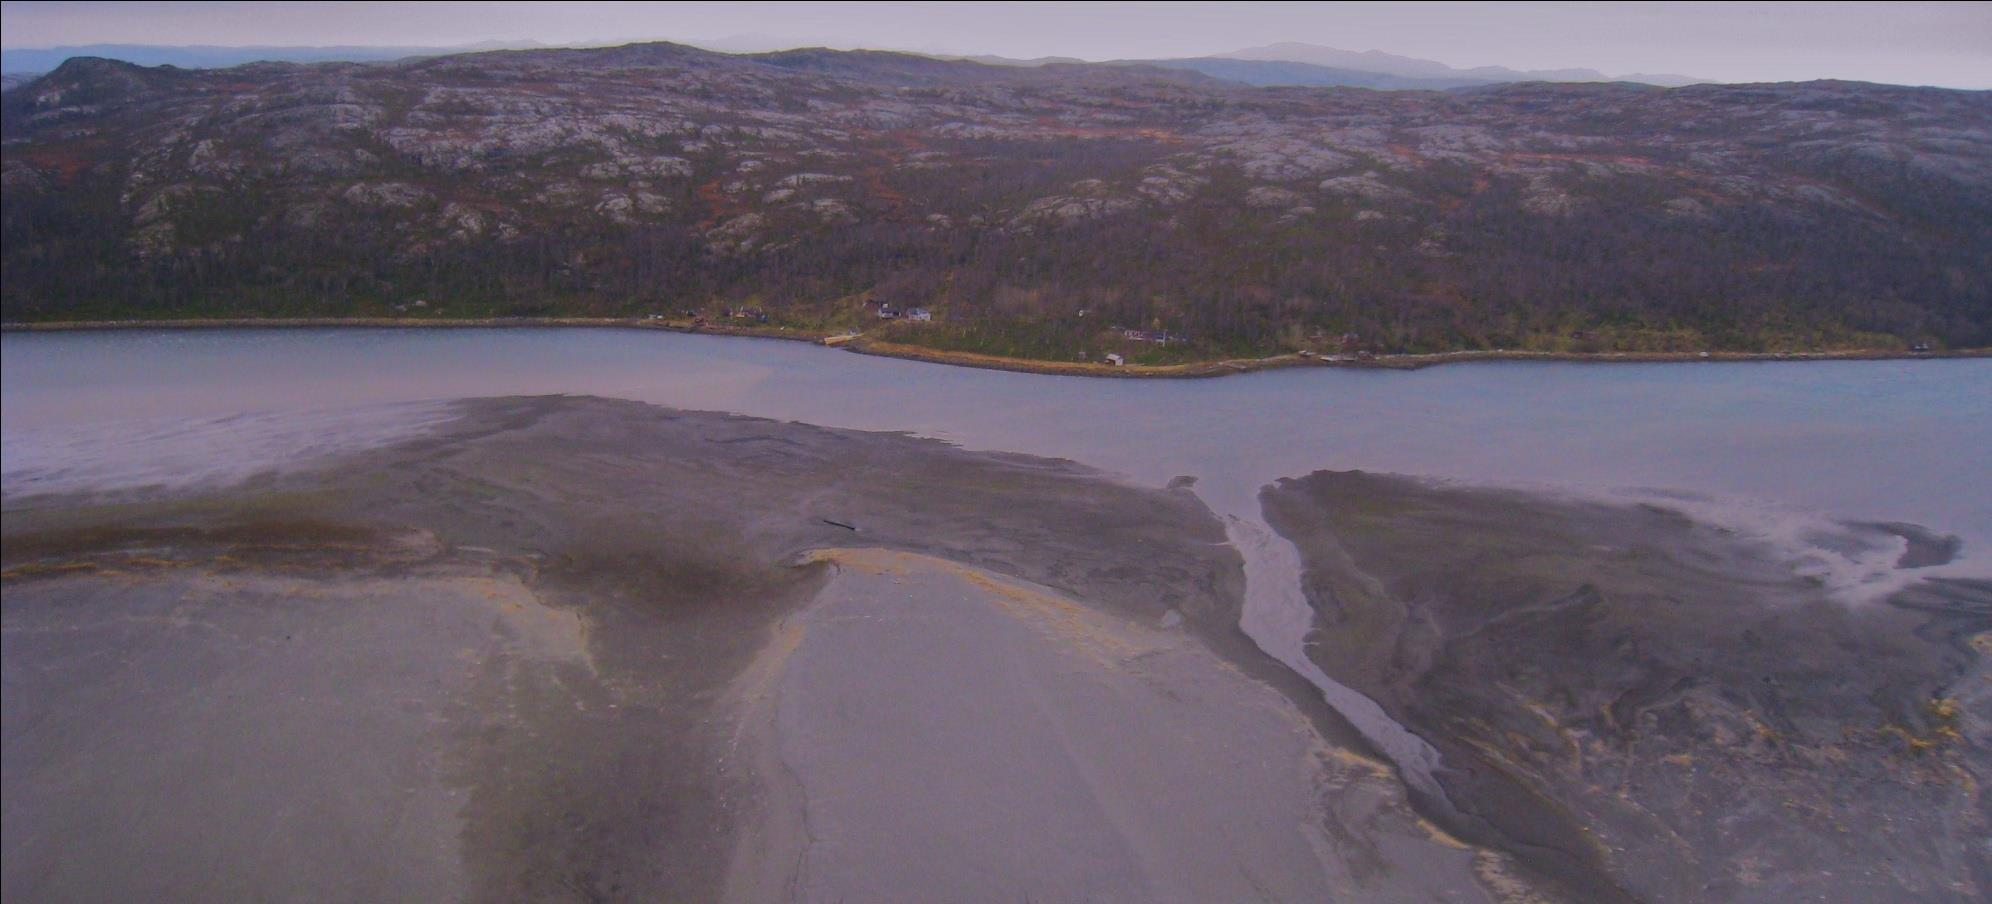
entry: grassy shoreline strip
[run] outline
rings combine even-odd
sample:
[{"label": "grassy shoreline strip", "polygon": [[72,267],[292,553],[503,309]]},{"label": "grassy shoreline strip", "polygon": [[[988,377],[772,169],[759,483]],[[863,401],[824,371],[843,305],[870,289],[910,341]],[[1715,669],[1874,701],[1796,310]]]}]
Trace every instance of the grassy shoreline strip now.
[{"label": "grassy shoreline strip", "polygon": [[[1363,358],[1308,356],[1286,354],[1257,358],[1221,359],[1163,365],[1112,365],[1100,362],[1040,360],[937,349],[858,336],[835,346],[856,353],[955,366],[1055,375],[1124,378],[1201,378],[1287,367],[1344,367],[1412,369],[1471,361],[1551,361],[1581,363],[1667,363],[1671,362],[1869,360],[1992,357],[1992,347],[1918,352],[1892,349],[1851,349],[1809,352],[1539,352],[1508,350],[1467,350],[1427,353],[1380,354]],[[366,318],[254,318],[13,322],[0,323],[0,332],[48,332],[156,329],[409,328],[503,328],[570,327],[640,329],[818,343],[837,335],[820,331],[642,319],[570,317],[544,318],[503,317],[438,319]]]}]

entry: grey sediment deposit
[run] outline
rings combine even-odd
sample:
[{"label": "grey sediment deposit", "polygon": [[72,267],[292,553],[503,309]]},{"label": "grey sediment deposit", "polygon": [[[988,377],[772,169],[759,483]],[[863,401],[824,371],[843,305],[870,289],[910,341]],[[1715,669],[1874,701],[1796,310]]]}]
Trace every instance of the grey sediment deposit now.
[{"label": "grey sediment deposit", "polygon": [[1475,853],[1432,831],[1406,812],[1394,778],[1376,761],[1323,742],[1303,714],[1276,692],[1227,665],[1178,628],[1109,616],[1041,586],[926,556],[868,548],[822,550],[838,574],[807,609],[789,618],[742,685],[747,717],[741,747],[771,790],[771,805],[735,865],[737,900],[1131,900],[1149,901],[1470,899]]},{"label": "grey sediment deposit", "polygon": [[1903,550],[1896,562],[1896,567],[1902,569],[1926,568],[1951,564],[1962,550],[1962,539],[1953,535],[1939,535],[1917,525],[1894,522],[1881,522],[1857,525],[1897,537],[1904,543]]},{"label": "grey sediment deposit", "polygon": [[939,442],[580,397],[465,401],[421,435],[219,488],[7,496],[4,529],[4,895],[22,900],[316,897],[595,900],[1061,898],[1074,887],[1125,899],[1195,900],[1253,895],[1459,901],[1516,899],[1541,885],[1527,859],[1461,843],[1418,817],[1399,785],[1308,687],[1239,632],[1242,567],[1220,524],[1189,490],[1130,486],[1067,462],[960,450]]},{"label": "grey sediment deposit", "polygon": [[[1308,654],[1328,675],[1374,699],[1387,713],[1438,748],[1445,763],[1436,774],[1454,805],[1545,868],[1573,877],[1590,896],[1672,901],[1977,901],[1992,891],[1992,817],[1979,789],[1992,772],[1992,672],[1992,582],[1934,577],[1878,600],[1852,603],[1793,570],[1787,558],[1742,536],[1696,522],[1662,506],[1600,503],[1516,491],[1462,487],[1359,472],[1322,472],[1269,487],[1262,497],[1269,522],[1298,547],[1306,566],[1305,589],[1319,617]],[[1854,529],[1906,541],[1900,569],[1941,564],[1956,554],[1955,541],[1906,525],[1855,525]]]},{"label": "grey sediment deposit", "polygon": [[[1266,520],[1297,549],[1315,619],[1303,655],[1435,750],[1444,800],[1420,799],[1308,682],[1245,636],[1244,560],[1187,478],[1138,487],[1061,460],[965,451],[941,442],[587,398],[480,399],[289,422],[274,414],[142,438],[176,457],[132,473],[129,452],[36,464],[6,490],[3,559],[4,896],[26,900],[312,897],[501,900],[1540,900],[1975,900],[1992,886],[1984,782],[1992,716],[1992,585],[1934,577],[1868,603],[1848,603],[1771,551],[1657,505],[1612,504],[1328,471],[1267,489]],[[1854,526],[1847,540],[1921,570],[1957,557],[1957,539],[1889,522]],[[300,442],[295,428],[364,423],[377,444]],[[214,448],[204,483],[168,479]],[[212,443],[232,435],[252,446],[240,462]]]}]

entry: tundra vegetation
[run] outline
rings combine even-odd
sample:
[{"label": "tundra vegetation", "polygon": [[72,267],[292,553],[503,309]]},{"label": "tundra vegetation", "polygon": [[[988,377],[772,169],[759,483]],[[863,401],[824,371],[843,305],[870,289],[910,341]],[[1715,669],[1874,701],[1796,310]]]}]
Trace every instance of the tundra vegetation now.
[{"label": "tundra vegetation", "polygon": [[[495,52],[388,63],[256,64],[221,70],[182,70],[80,58],[4,94],[4,317],[10,321],[197,317],[709,316],[749,304],[790,329],[867,329],[902,343],[1057,360],[1120,351],[1145,362],[1297,350],[1778,351],[1992,346],[1992,96],[1978,92],[1834,82],[1755,85],[1514,84],[1441,91],[1249,87],[1190,72],[1134,66],[1001,67],[896,54],[810,50],[739,56],[653,43],[606,49]],[[933,323],[882,323],[877,304],[928,307]],[[1182,342],[1129,342],[1111,327],[1173,332]]]}]

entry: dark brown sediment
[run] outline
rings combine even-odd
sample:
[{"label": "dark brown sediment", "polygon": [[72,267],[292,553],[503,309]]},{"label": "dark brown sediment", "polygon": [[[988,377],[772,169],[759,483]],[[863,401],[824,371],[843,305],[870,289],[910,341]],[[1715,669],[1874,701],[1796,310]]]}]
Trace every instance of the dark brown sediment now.
[{"label": "dark brown sediment", "polygon": [[1270,487],[1263,498],[1269,521],[1302,550],[1307,593],[1319,616],[1310,656],[1332,677],[1361,691],[1441,751],[1447,763],[1438,776],[1457,806],[1486,820],[1512,850],[1554,854],[1551,859],[1597,870],[1643,900],[1977,900],[1992,883],[1986,815],[1976,789],[1992,769],[1987,746],[1992,700],[1985,654],[1992,649],[1992,583],[1953,579],[1921,581],[1880,601],[1838,599],[1766,548],[1659,507],[1597,503],[1512,491],[1457,487],[1360,472],[1321,472]]}]

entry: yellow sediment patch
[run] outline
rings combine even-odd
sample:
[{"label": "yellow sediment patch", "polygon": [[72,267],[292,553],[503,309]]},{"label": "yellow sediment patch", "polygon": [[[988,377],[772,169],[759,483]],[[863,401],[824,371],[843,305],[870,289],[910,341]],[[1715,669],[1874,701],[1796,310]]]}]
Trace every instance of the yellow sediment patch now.
[{"label": "yellow sediment patch", "polygon": [[1422,817],[1418,817],[1416,821],[1419,827],[1431,841],[1437,844],[1459,850],[1468,851],[1476,851],[1480,849],[1459,839],[1435,824]]},{"label": "yellow sediment patch", "polygon": [[[483,604],[510,628],[520,653],[537,657],[581,660],[591,671],[596,668],[590,651],[588,622],[574,611],[549,605],[515,576],[507,574],[458,574],[409,578],[367,578],[356,581],[291,580],[291,586],[307,590],[314,597],[337,597],[352,594],[370,597],[388,597],[407,592],[410,586],[430,586]],[[259,578],[251,574],[243,579],[254,583]]]},{"label": "yellow sediment patch", "polygon": [[[821,548],[805,554],[801,561],[809,563],[826,562],[864,574],[902,576],[921,571],[946,574],[987,593],[990,600],[1007,612],[1049,635],[1062,649],[1090,654],[1102,667],[1117,668],[1138,657],[1180,645],[1181,635],[1159,631],[1096,612],[1080,603],[1026,583],[960,563],[921,554],[878,548]],[[1358,770],[1369,778],[1395,782],[1395,773],[1389,764],[1355,750],[1330,744],[1314,734],[1305,716],[1280,701],[1281,715],[1313,737],[1311,752],[1316,761],[1337,763]],[[1249,680],[1230,663],[1212,656],[1212,664],[1243,680]],[[782,660],[800,638],[802,630],[793,627],[794,636],[777,657]]]},{"label": "yellow sediment patch", "polygon": [[[876,594],[894,603],[893,612],[909,605],[956,606],[962,598],[991,605],[1073,658],[1062,665],[1131,696],[1149,693],[1148,682],[1189,706],[1251,707],[1275,714],[1284,728],[1306,739],[1291,764],[1302,787],[1318,796],[1322,819],[1361,819],[1401,844],[1420,845],[1448,869],[1465,869],[1467,858],[1475,859],[1474,876],[1482,885],[1506,888],[1489,893],[1502,900],[1523,900],[1528,888],[1490,854],[1414,813],[1390,765],[1360,752],[1328,743],[1300,709],[1272,688],[1238,672],[1183,631],[1164,630],[1099,611],[1048,588],[958,562],[892,549],[831,547],[809,551],[799,562],[832,565],[840,570],[836,593]],[[764,779],[773,828],[745,836],[728,888],[743,893],[761,886],[737,864],[773,864],[785,878],[793,868],[792,847],[807,844],[785,837],[794,779],[767,751],[768,719],[782,687],[781,676],[804,637],[805,615],[778,625],[761,651],[729,688],[727,697],[741,707],[743,722],[734,739],[740,762],[750,763]],[[1325,834],[1316,844],[1332,858],[1334,842]],[[885,579],[920,578],[916,586],[897,587]],[[1168,729],[1191,732],[1188,721]],[[789,890],[775,887],[768,896],[780,896]]]},{"label": "yellow sediment patch", "polygon": [[780,757],[776,723],[781,679],[807,632],[797,619],[784,619],[775,626],[768,641],[728,687],[723,705],[737,714],[726,757],[757,778],[759,795],[751,807],[749,819],[758,821],[758,830],[736,833],[726,874],[724,900],[781,900],[790,896],[789,880],[795,875],[809,842],[803,791],[797,778]]},{"label": "yellow sediment patch", "polygon": [[902,576],[916,572],[946,574],[987,593],[989,599],[1008,613],[1050,635],[1064,649],[1089,653],[1107,667],[1118,666],[1135,657],[1176,645],[1172,637],[1094,612],[1081,604],[1009,578],[941,558],[883,548],[826,548],[811,551],[801,558],[806,563],[827,562],[865,574]]},{"label": "yellow sediment patch", "polygon": [[800,561],[805,564],[828,563],[850,570],[873,575],[905,575],[907,571],[905,559],[912,558],[929,559],[927,557],[877,548],[823,548],[809,551],[803,555]]},{"label": "yellow sediment patch", "polygon": [[147,556],[131,556],[118,559],[117,564],[133,567],[160,569],[189,567],[200,563],[187,561]]},{"label": "yellow sediment patch", "polygon": [[[1355,750],[1330,744],[1317,736],[1311,746],[1312,754],[1322,760],[1329,760],[1361,770],[1373,778],[1395,779],[1392,769],[1386,762],[1365,755]],[[1304,718],[1295,713],[1297,719]]]},{"label": "yellow sediment patch", "polygon": [[1583,747],[1577,738],[1559,723],[1552,712],[1539,702],[1529,701],[1524,704],[1526,709],[1540,720],[1563,740],[1570,750],[1572,769],[1580,773],[1584,766]]},{"label": "yellow sediment patch", "polygon": [[728,692],[728,698],[738,705],[751,708],[769,700],[792,655],[799,647],[806,632],[801,625],[785,618],[775,628],[769,642],[735,680]]},{"label": "yellow sediment patch", "polygon": [[[1373,781],[1377,791],[1388,796],[1390,812],[1401,816],[1404,824],[1393,823],[1392,832],[1417,837],[1437,846],[1471,855],[1473,873],[1478,884],[1496,900],[1507,902],[1539,901],[1526,883],[1513,875],[1506,857],[1499,852],[1464,840],[1417,813],[1402,796],[1402,788],[1392,767],[1386,763],[1353,750],[1332,745],[1316,735],[1309,749],[1319,768],[1317,775],[1332,784],[1344,786]],[[1353,768],[1359,775],[1351,776],[1336,769],[1337,765]]]},{"label": "yellow sediment patch", "polygon": [[[1533,771],[1512,759],[1506,753],[1490,743],[1470,737],[1460,738],[1482,754],[1486,763],[1508,774],[1521,788],[1547,806],[1564,811],[1563,804],[1547,793],[1540,787]],[[1611,856],[1610,848],[1587,828],[1584,832],[1601,860],[1609,860]]]},{"label": "yellow sediment patch", "polygon": [[592,671],[596,668],[590,651],[588,622],[575,611],[549,606],[518,579],[506,576],[455,578],[499,607],[523,637],[530,638],[541,646],[540,652],[583,660]]},{"label": "yellow sediment patch", "polygon": [[1013,614],[1035,619],[1038,625],[1065,640],[1111,660],[1123,661],[1167,645],[1138,636],[1132,626],[1111,624],[1100,616],[1069,600],[997,579],[986,573],[950,564],[957,576],[991,593],[994,600]]},{"label": "yellow sediment patch", "polygon": [[30,563],[0,571],[0,580],[7,580],[31,577],[95,571],[99,570],[100,565],[90,562],[61,562],[57,563]]},{"label": "yellow sediment patch", "polygon": [[154,570],[192,567],[203,564],[199,561],[168,559],[143,555],[117,555],[101,557],[94,561],[76,560],[53,562],[30,562],[0,571],[0,579],[15,579],[91,572],[118,574],[125,568]]},{"label": "yellow sediment patch", "polygon": [[1482,888],[1503,904],[1548,904],[1549,899],[1538,894],[1525,882],[1514,875],[1509,865],[1509,857],[1487,849],[1476,849],[1473,861],[1473,871]]}]

